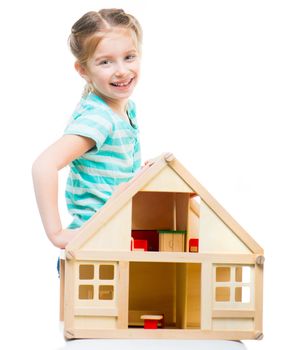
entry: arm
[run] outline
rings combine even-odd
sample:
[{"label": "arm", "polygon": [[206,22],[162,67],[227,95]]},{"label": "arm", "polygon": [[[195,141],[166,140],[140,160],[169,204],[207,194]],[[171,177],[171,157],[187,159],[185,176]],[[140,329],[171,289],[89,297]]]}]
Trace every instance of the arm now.
[{"label": "arm", "polygon": [[58,171],[83,154],[95,146],[95,141],[89,138],[75,135],[65,135],[44,151],[35,161],[32,168],[32,173],[35,192],[37,203],[44,228],[47,235],[51,242],[56,246],[63,249],[69,241],[75,236],[74,230],[63,230],[58,208]]}]

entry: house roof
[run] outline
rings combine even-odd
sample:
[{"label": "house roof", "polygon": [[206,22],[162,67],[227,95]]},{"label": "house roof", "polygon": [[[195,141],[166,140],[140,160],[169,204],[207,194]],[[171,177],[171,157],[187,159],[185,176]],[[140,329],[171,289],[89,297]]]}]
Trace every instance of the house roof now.
[{"label": "house roof", "polygon": [[263,254],[263,250],[258,244],[231,216],[188,171],[174,156],[172,153],[165,153],[148,162],[144,167],[140,169],[130,181],[117,187],[113,194],[104,206],[88,221],[77,231],[79,231],[75,238],[66,246],[66,251],[73,251],[78,249],[94,235],[100,227],[111,219],[113,215],[129,201],[132,197],[152,180],[163,169],[168,166],[193,190],[224,223],[254,254]]}]

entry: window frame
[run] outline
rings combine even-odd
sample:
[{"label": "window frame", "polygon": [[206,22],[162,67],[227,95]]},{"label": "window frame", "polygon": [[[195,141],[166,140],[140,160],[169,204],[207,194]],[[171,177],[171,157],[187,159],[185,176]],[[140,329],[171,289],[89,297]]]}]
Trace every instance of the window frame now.
[{"label": "window frame", "polygon": [[[254,304],[254,265],[238,264],[213,264],[213,304],[216,309],[244,309],[251,308]],[[250,298],[249,302],[241,301],[236,301],[236,288],[242,288],[242,293],[244,288],[249,288]],[[230,298],[228,301],[216,301],[216,288],[229,288]],[[217,281],[217,268],[230,268],[230,281]],[[242,275],[245,267],[250,269],[249,277],[249,281],[236,281],[236,268],[242,268]]]}]

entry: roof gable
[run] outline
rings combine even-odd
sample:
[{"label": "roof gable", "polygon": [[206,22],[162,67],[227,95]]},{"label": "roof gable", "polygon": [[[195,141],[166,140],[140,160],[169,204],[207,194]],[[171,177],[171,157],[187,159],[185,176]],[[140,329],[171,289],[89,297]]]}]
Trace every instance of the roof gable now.
[{"label": "roof gable", "polygon": [[[257,243],[225,210],[207,191],[188,171],[172,154],[166,153],[156,158],[145,166],[127,183],[119,186],[104,206],[88,221],[80,228],[78,233],[74,239],[67,245],[66,250],[71,251],[78,249],[88,241],[99,229],[103,225],[139,191],[144,190],[149,190],[155,187],[157,191],[160,183],[162,191],[170,191],[182,189],[182,192],[191,192],[196,193],[225,225],[254,253],[263,253],[263,250]],[[161,171],[166,171],[170,174],[170,170],[176,174],[176,177],[173,176],[174,184],[166,184],[162,185],[158,178]]]}]

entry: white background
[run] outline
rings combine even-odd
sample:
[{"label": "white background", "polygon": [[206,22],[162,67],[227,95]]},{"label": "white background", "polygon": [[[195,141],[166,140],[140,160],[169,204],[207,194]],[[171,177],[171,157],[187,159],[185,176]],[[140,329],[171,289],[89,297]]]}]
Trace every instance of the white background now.
[{"label": "white background", "polygon": [[[73,60],[66,43],[71,25],[85,12],[106,7],[122,7],[140,20],[144,30],[142,77],[133,98],[137,104],[144,160],[170,150],[250,234],[264,247],[266,259],[264,293],[264,341],[245,341],[247,349],[277,349],[281,346],[306,349],[307,307],[307,221],[308,173],[307,158],[308,142],[307,133],[308,51],[307,46],[308,24],[308,5],[306,1],[242,0],[191,1],[159,0],[93,1],[89,0],[17,1],[1,3],[1,181],[1,296],[2,340],[6,337],[11,341],[6,349],[24,345],[33,349],[64,349],[65,345],[58,327],[58,280],[55,268],[58,250],[51,245],[43,232],[33,193],[31,174],[32,162],[41,151],[60,136],[81,94],[83,83],[73,68]],[[64,185],[66,174],[65,170],[61,173],[60,200],[64,223],[70,222],[64,204]]]}]

